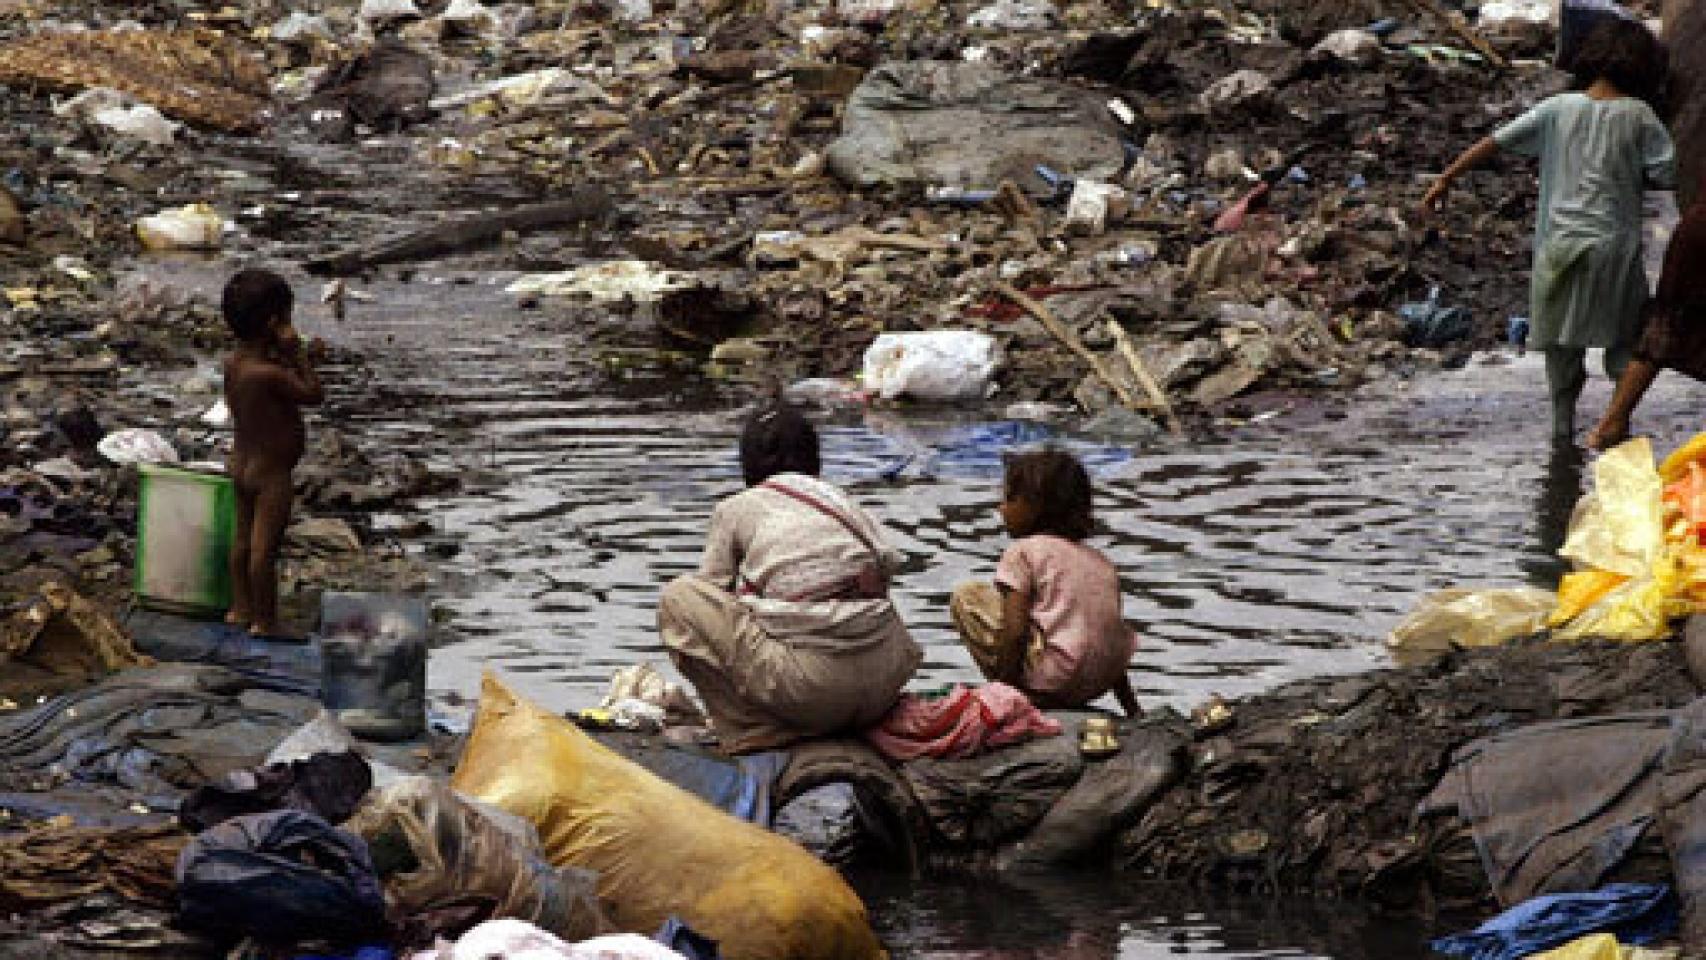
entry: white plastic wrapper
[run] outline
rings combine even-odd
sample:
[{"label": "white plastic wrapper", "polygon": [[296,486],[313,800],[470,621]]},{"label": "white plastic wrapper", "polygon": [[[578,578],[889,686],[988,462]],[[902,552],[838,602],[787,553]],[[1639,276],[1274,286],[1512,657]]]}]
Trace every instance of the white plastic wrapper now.
[{"label": "white plastic wrapper", "polygon": [[180,464],[180,455],[170,442],[157,432],[141,428],[132,428],[112,432],[97,443],[97,451],[109,461],[119,464]]},{"label": "white plastic wrapper", "polygon": [[920,400],[951,401],[982,399],[990,393],[992,378],[999,364],[998,345],[989,334],[973,331],[942,330],[881,334],[865,352],[863,378],[865,386],[887,400],[905,396]]}]

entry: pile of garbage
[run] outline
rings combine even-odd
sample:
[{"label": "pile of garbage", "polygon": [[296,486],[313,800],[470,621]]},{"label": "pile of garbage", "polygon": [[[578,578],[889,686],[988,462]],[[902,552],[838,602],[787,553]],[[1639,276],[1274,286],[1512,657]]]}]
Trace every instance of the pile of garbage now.
[{"label": "pile of garbage", "polygon": [[[1164,420],[1173,409],[1213,411],[1255,390],[1338,388],[1493,342],[1522,308],[1529,172],[1514,162],[1491,173],[1439,222],[1416,220],[1420,178],[1443,167],[1454,150],[1559,81],[1538,59],[1550,53],[1550,28],[1485,17],[1488,37],[1428,3],[1250,4],[1222,10],[1154,3],[1133,14],[1090,3],[1001,3],[781,5],[324,3],[283,12],[263,3],[184,18],[166,8],[129,9],[130,24],[102,12],[62,11],[58,29],[0,13],[0,83],[76,96],[51,109],[39,94],[0,107],[30,138],[0,154],[28,283],[7,284],[13,307],[96,325],[116,267],[141,250],[201,249],[295,261],[328,275],[411,270],[428,259],[525,274],[508,289],[542,309],[619,326],[612,342],[684,352],[738,389],[860,373],[878,335],[927,330],[987,335],[996,348],[980,378],[953,391],[886,389],[885,396],[1072,403],[1090,413],[1124,405]],[[87,277],[52,273],[56,256],[80,260]],[[354,183],[339,174],[348,161],[375,174]],[[1439,289],[1437,308],[1403,313]]]},{"label": "pile of garbage", "polygon": [[[416,746],[386,753],[351,736],[313,697],[273,688],[264,672],[170,665],[132,669],[96,685],[0,719],[0,769],[10,792],[0,793],[0,940],[27,934],[64,947],[176,951],[179,956],[219,956],[238,943],[262,951],[323,949],[332,955],[473,957],[522,955],[639,960],[709,960],[720,955],[786,960],[822,957],[864,960],[882,955],[858,898],[834,871],[788,840],[723,812],[602,747],[570,722],[539,709],[488,678],[475,724],[447,780],[436,763],[421,767]],[[111,923],[88,923],[90,913],[117,903]]]}]

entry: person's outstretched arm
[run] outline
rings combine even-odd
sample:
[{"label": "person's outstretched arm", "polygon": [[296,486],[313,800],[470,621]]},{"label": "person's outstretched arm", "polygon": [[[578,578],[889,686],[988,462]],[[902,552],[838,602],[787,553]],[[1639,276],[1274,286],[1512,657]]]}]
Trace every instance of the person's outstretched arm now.
[{"label": "person's outstretched arm", "polygon": [[1436,210],[1441,207],[1453,182],[1464,174],[1489,162],[1500,150],[1499,143],[1491,136],[1482,139],[1461,154],[1435,181],[1422,200],[1422,208],[1426,211]]}]

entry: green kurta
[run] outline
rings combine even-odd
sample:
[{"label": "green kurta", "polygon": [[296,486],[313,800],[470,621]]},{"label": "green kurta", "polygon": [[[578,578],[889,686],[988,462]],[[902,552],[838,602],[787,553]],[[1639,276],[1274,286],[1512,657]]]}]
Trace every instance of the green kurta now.
[{"label": "green kurta", "polygon": [[1641,256],[1644,190],[1674,188],[1676,153],[1666,128],[1646,103],[1634,98],[1595,100],[1581,93],[1564,93],[1548,99],[1493,134],[1500,148],[1541,160],[1541,176],[1531,293],[1531,347],[1604,347],[1631,342],[1638,334],[1641,309],[1649,293]]}]

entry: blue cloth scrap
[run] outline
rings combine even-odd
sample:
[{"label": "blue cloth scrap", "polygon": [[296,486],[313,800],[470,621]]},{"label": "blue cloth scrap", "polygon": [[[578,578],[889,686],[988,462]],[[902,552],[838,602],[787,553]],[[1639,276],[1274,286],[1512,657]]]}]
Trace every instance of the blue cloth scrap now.
[{"label": "blue cloth scrap", "polygon": [[1560,946],[1586,935],[1601,932],[1613,933],[1622,944],[1645,945],[1671,935],[1679,925],[1678,904],[1669,885],[1613,884],[1594,892],[1546,895],[1527,900],[1481,925],[1476,930],[1435,940],[1431,945],[1434,951],[1471,960],[1514,960]]},{"label": "blue cloth scrap", "polygon": [[772,751],[743,755],[734,759],[712,756],[701,751],[678,747],[674,747],[637,758],[641,765],[660,778],[697,796],[737,818],[768,829],[773,818],[773,786],[792,756],[789,751]]},{"label": "blue cloth scrap", "polygon": [[360,948],[351,954],[330,955],[312,954],[299,955],[293,960],[395,960],[395,955],[392,950],[383,946],[369,945]]},{"label": "blue cloth scrap", "polygon": [[722,960],[718,942],[696,931],[675,916],[670,916],[652,938],[656,942],[676,952],[688,960]]}]

